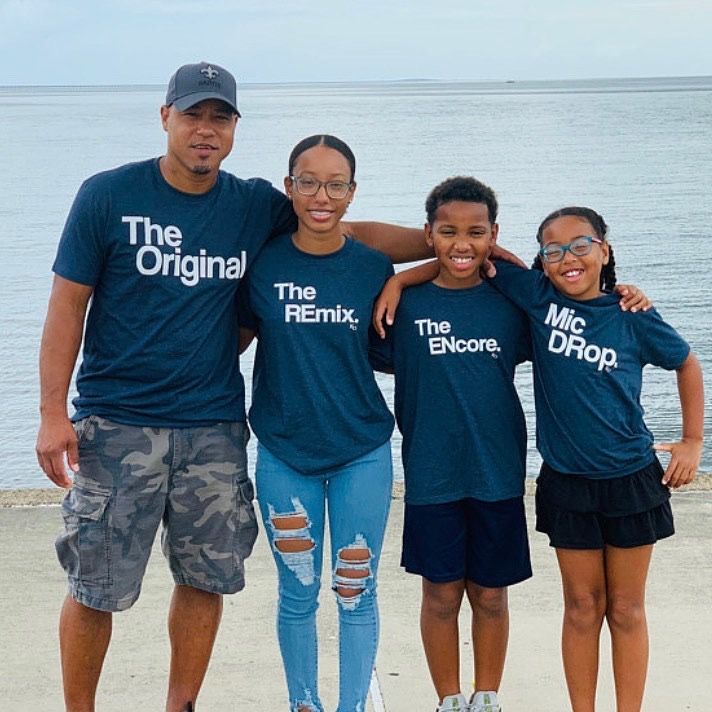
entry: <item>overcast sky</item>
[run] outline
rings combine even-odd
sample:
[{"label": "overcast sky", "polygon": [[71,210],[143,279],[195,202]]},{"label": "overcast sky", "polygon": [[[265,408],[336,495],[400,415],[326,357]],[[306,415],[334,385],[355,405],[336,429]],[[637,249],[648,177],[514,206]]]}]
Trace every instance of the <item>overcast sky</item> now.
[{"label": "overcast sky", "polygon": [[324,81],[420,78],[483,81],[712,74],[712,0],[380,0],[251,0],[0,0],[0,85],[77,84],[164,84],[177,65],[202,59],[226,66],[243,82]]}]

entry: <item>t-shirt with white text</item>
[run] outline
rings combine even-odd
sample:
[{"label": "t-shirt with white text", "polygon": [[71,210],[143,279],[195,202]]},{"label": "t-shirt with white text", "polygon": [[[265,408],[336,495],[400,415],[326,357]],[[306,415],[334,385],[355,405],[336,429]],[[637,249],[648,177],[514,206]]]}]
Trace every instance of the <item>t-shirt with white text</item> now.
[{"label": "t-shirt with white text", "polygon": [[245,284],[246,299],[241,300],[240,324],[259,332],[255,359],[252,402],[249,412],[250,424],[261,443],[273,454],[302,473],[320,473],[345,464],[373,450],[389,440],[393,427],[393,418],[378,387],[368,359],[368,341],[373,303],[393,269],[389,258],[348,237],[338,252],[322,255],[306,254],[294,245],[290,234],[283,234],[264,247]]},{"label": "t-shirt with white text", "polygon": [[77,377],[76,420],[94,413],[125,424],[161,427],[184,427],[245,420],[244,389],[237,352],[236,292],[240,281],[268,237],[293,227],[296,221],[287,198],[262,179],[242,180],[220,170],[216,183],[206,194],[186,194],[170,186],[161,175],[157,158],[124,166],[90,177],[80,188],[65,225],[53,269],[56,275],[94,288],[87,319],[82,359]]},{"label": "t-shirt with white text", "polygon": [[635,313],[621,311],[617,294],[608,294],[586,301],[572,300],[557,291],[541,270],[525,270],[499,261],[493,285],[529,315],[534,354],[533,364],[536,413],[537,448],[545,462],[556,471],[593,478],[609,478],[627,475],[646,467],[654,459],[653,436],[644,423],[644,412],[640,401],[643,366],[650,364],[670,370],[679,368],[690,352],[687,342],[653,310]]},{"label": "t-shirt with white text", "polygon": [[526,446],[526,425],[520,402],[513,382],[516,365],[530,358],[530,343],[526,316],[487,283],[464,289],[448,289],[427,283],[403,291],[393,327],[388,329],[386,342],[373,341],[372,362],[376,368],[392,369],[395,377],[395,410],[398,426],[403,436],[402,453],[406,481],[405,500],[414,505],[445,503],[469,497],[487,501],[496,501],[521,496],[524,490]]}]

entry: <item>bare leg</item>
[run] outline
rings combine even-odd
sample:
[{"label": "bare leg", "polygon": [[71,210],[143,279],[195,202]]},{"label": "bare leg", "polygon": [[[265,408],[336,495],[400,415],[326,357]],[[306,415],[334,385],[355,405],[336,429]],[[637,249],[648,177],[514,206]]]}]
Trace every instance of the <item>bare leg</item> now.
[{"label": "bare leg", "polygon": [[87,607],[68,596],[65,600],[61,613],[59,629],[62,672],[65,704],[67,712],[94,712],[96,691],[103,663],[111,636],[112,626],[112,613],[95,610]]},{"label": "bare leg", "polygon": [[606,615],[612,642],[612,656],[618,712],[641,712],[647,670],[649,644],[645,609],[645,587],[653,545],[630,548],[607,547],[605,551],[608,602]]},{"label": "bare leg", "polygon": [[171,660],[166,712],[183,712],[190,701],[194,705],[206,672],[222,613],[222,596],[186,586],[175,586],[169,614],[168,625],[171,647]]},{"label": "bare leg", "polygon": [[565,674],[573,712],[594,712],[599,660],[599,645],[600,633],[606,609],[606,585],[604,565],[604,554],[602,550],[579,550],[556,548],[562,578],[564,599],[564,619],[562,633],[562,651]]},{"label": "bare leg", "polygon": [[459,664],[459,639],[458,616],[465,587],[465,580],[443,583],[433,583],[423,577],[420,626],[424,649],[432,680],[440,701],[446,696],[460,693]]},{"label": "bare leg", "polygon": [[487,588],[479,586],[471,581],[467,581],[466,590],[472,610],[472,636],[475,661],[475,682],[477,691],[498,691],[501,684],[508,642],[509,626],[508,597],[506,588]]}]

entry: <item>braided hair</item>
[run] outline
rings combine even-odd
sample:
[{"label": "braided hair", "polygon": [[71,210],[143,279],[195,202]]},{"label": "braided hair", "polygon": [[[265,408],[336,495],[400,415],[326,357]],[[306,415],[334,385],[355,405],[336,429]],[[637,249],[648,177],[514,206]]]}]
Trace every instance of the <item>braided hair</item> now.
[{"label": "braided hair", "polygon": [[[601,215],[592,209],[578,206],[572,206],[559,209],[549,214],[542,222],[537,231],[537,241],[541,245],[544,231],[549,224],[560,217],[571,216],[580,218],[589,223],[597,237],[602,240],[606,240],[608,232],[608,226]],[[616,284],[615,259],[613,249],[609,242],[609,259],[607,264],[603,265],[600,277],[600,290],[608,292],[612,291]],[[532,264],[533,269],[543,270],[541,256],[537,254]]]}]

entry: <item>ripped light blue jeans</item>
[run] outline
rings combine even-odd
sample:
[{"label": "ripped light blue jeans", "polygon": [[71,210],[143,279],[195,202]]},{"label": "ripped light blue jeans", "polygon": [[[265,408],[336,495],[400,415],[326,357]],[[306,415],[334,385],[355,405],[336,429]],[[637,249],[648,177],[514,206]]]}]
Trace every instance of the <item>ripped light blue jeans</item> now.
[{"label": "ripped light blue jeans", "polygon": [[323,558],[325,518],[328,511],[332,577],[339,613],[339,701],[337,712],[360,712],[364,710],[378,643],[379,627],[376,587],[376,576],[390,504],[392,481],[391,449],[388,442],[371,452],[325,474],[306,475],[295,470],[259,444],[257,453],[256,474],[257,496],[266,531],[278,570],[279,592],[277,631],[287,682],[291,710],[306,709],[323,712],[317,684],[318,654],[316,616]]}]

